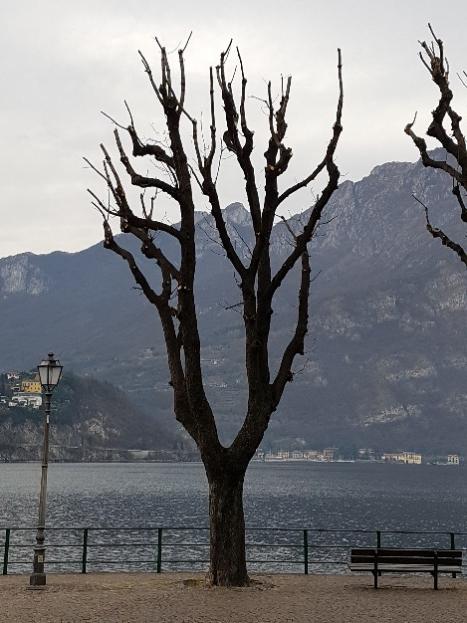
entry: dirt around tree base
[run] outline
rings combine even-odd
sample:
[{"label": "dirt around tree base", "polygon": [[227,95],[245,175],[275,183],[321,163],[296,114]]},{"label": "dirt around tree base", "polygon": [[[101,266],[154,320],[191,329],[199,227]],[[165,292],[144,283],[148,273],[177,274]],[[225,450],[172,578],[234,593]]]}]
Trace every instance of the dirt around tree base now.
[{"label": "dirt around tree base", "polygon": [[[211,584],[208,576],[199,576],[187,578],[181,580],[182,585],[188,588],[209,589],[214,590],[223,588]],[[242,587],[229,587],[229,590],[266,590],[274,588],[274,584],[265,579],[266,576],[258,576],[251,578],[250,576],[248,586]]]}]

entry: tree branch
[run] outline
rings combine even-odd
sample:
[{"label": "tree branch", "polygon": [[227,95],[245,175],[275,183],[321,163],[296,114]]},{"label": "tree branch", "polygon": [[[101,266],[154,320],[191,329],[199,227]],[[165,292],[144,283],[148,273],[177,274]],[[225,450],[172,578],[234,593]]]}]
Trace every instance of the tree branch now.
[{"label": "tree branch", "polygon": [[[460,125],[461,117],[452,107],[453,93],[449,84],[449,66],[444,51],[444,44],[435,34],[433,28],[428,24],[429,29],[434,41],[430,46],[424,41],[420,43],[422,50],[419,55],[423,63],[429,72],[433,82],[437,85],[440,95],[438,103],[432,114],[432,121],[427,130],[427,135],[435,138],[446,151],[454,165],[449,162],[434,159],[428,154],[426,141],[415,133],[413,129],[416,118],[405,127],[405,133],[410,137],[417,148],[424,166],[445,171],[453,179],[453,191],[461,210],[461,221],[467,224],[467,210],[461,188],[467,191],[467,154],[466,141]],[[429,219],[427,207],[415,197],[417,201],[424,206],[425,212],[427,229],[433,237],[440,239],[443,244],[455,252],[464,264],[466,252],[464,248],[450,239],[448,235],[440,229],[433,227]],[[450,134],[443,125],[447,119],[450,123]]]},{"label": "tree branch", "polygon": [[433,226],[430,221],[429,216],[428,208],[418,197],[413,194],[413,197],[424,209],[427,230],[433,238],[438,238],[443,245],[455,252],[467,268],[467,253],[462,246],[455,242],[442,230]]},{"label": "tree branch", "polygon": [[308,328],[308,306],[311,278],[311,271],[308,251],[306,250],[301,257],[302,261],[301,280],[298,299],[298,314],[295,331],[293,336],[285,350],[276,376],[272,384],[272,392],[274,407],[278,405],[282,396],[286,383],[293,380],[292,367],[294,360],[297,355],[304,355],[304,343]]},{"label": "tree branch", "polygon": [[123,259],[127,264],[135,280],[145,295],[149,302],[150,302],[157,307],[163,303],[162,297],[155,292],[138,266],[132,253],[122,247],[115,241],[110,225],[105,219],[103,223],[104,231],[104,248],[111,250]]},{"label": "tree branch", "polygon": [[[125,168],[130,178],[133,185],[143,188],[151,187],[156,188],[164,192],[174,199],[177,200],[179,193],[178,189],[160,179],[143,176],[135,172],[124,150],[119,134],[118,129],[114,129],[114,134],[115,140],[120,156],[120,160]],[[107,159],[108,157],[107,152],[103,149]]]},{"label": "tree branch", "polygon": [[315,229],[321,218],[323,211],[337,187],[339,181],[340,173],[338,168],[334,161],[334,156],[340,135],[342,131],[343,89],[342,72],[342,66],[341,51],[338,49],[338,72],[339,94],[336,112],[336,118],[334,123],[332,136],[326,150],[326,154],[318,168],[323,164],[327,171],[328,175],[328,182],[321,194],[317,199],[314,206],[311,211],[309,219],[302,231],[297,237],[296,242],[296,247],[286,259],[273,278],[271,284],[269,293],[271,297],[280,286],[286,276],[293,267],[298,259],[305,251],[314,233]]},{"label": "tree branch", "polygon": [[[258,190],[256,185],[255,172],[251,160],[251,155],[253,147],[253,134],[247,129],[244,105],[244,99],[246,91],[246,80],[243,68],[243,62],[241,62],[242,78],[242,96],[240,118],[237,110],[231,83],[227,82],[225,75],[225,63],[230,47],[220,55],[220,63],[216,68],[217,76],[224,105],[225,117],[227,128],[223,136],[224,143],[229,151],[235,154],[238,162],[244,174],[245,180],[245,186],[255,234],[259,235],[261,224],[261,210]],[[239,117],[246,133],[244,146],[241,143],[238,128]]]}]

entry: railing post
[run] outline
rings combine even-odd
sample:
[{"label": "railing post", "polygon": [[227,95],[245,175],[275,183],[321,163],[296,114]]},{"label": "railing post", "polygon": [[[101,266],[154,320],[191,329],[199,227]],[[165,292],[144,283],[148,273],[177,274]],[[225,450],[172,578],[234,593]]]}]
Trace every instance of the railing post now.
[{"label": "railing post", "polygon": [[7,575],[8,571],[9,550],[10,540],[10,528],[7,528],[5,531],[4,551],[3,564],[3,575]]},{"label": "railing post", "polygon": [[158,528],[158,533],[157,550],[157,554],[156,569],[157,573],[161,573],[162,561],[162,533],[163,529],[162,528]]},{"label": "railing post", "polygon": [[[381,547],[381,531],[379,530],[376,531],[376,536],[377,548],[380,549]],[[381,572],[378,572],[378,574],[381,578]]]},{"label": "railing post", "polygon": [[87,572],[87,564],[88,542],[88,528],[84,528],[83,533],[83,539],[82,560],[82,566],[81,570],[82,574],[86,574]]},{"label": "railing post", "polygon": [[309,563],[308,558],[308,530],[304,528],[303,533],[303,542],[304,564],[304,574],[308,574],[309,573],[308,564]]},{"label": "railing post", "polygon": [[[450,549],[453,550],[455,549],[455,533],[450,532]],[[453,572],[455,573],[452,573],[452,578],[456,578],[457,577],[457,573]]]}]

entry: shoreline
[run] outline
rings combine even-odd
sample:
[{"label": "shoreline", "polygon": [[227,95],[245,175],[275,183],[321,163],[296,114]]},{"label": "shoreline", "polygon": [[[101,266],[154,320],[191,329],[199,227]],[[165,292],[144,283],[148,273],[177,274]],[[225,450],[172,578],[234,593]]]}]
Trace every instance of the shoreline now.
[{"label": "shoreline", "polygon": [[[307,459],[270,459],[264,460],[252,459],[249,465],[263,465],[267,464],[278,465],[303,465],[305,464],[318,465],[399,465],[405,467],[419,466],[451,467],[462,468],[466,466],[463,463],[459,464],[439,463],[433,462],[411,463],[405,463],[393,461],[377,460],[368,461],[364,460],[335,460],[323,461]],[[167,465],[187,464],[204,466],[201,460],[191,460],[187,459],[175,460],[142,459],[116,460],[77,461],[75,460],[53,460],[49,460],[49,465],[116,465],[125,464],[150,465],[154,464]],[[41,463],[40,459],[33,460],[16,460],[0,461],[0,465],[36,465]]]}]

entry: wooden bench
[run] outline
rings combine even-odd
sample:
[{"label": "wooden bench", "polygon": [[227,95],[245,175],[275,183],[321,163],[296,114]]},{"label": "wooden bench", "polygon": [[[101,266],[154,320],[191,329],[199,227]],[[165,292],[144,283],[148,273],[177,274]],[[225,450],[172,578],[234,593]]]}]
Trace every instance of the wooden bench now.
[{"label": "wooden bench", "polygon": [[379,548],[352,548],[351,553],[350,570],[357,572],[371,572],[374,577],[374,589],[378,588],[378,578],[383,572],[396,573],[430,573],[433,577],[435,590],[438,590],[438,573],[452,573],[453,577],[462,570],[462,550],[450,549],[429,549]]}]

